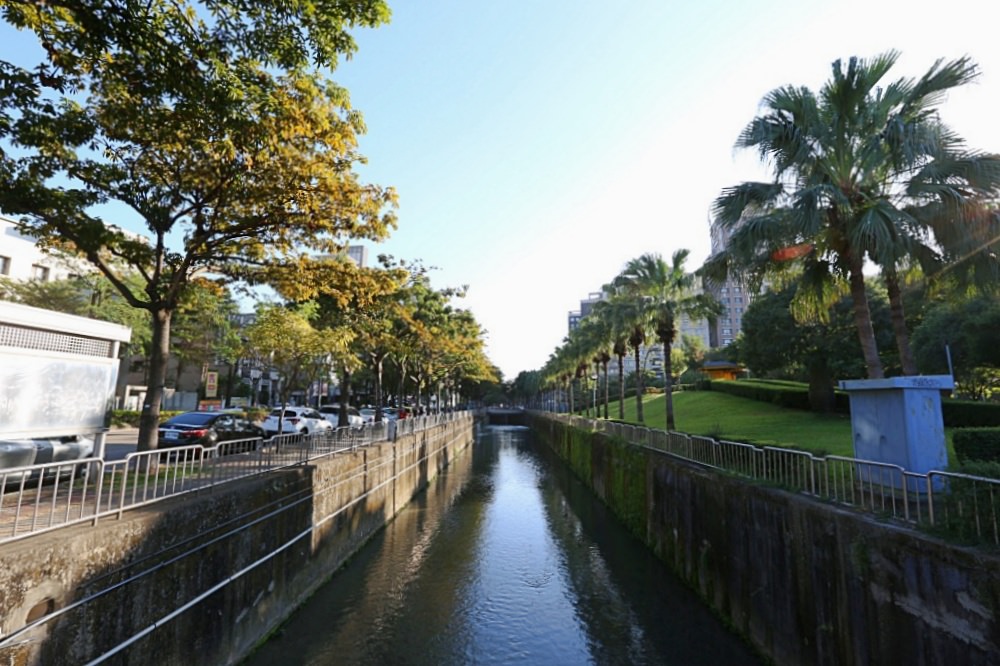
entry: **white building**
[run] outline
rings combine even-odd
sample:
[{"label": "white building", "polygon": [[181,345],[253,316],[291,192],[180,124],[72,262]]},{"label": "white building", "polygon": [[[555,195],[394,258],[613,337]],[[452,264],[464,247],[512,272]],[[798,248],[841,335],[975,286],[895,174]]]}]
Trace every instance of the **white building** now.
[{"label": "white building", "polygon": [[88,270],[82,263],[50,253],[38,247],[36,239],[20,232],[15,221],[0,215],[0,276],[8,277],[17,280],[34,280],[49,281],[65,279],[82,274]]}]

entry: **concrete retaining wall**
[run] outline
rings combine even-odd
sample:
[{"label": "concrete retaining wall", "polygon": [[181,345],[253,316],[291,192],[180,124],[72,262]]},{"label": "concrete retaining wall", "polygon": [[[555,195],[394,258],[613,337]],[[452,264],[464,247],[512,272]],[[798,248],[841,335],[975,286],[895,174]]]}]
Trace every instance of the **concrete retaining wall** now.
[{"label": "concrete retaining wall", "polygon": [[196,496],[178,498],[126,513],[122,519],[69,528],[5,545],[0,553],[0,664],[78,664],[101,658],[115,664],[233,664],[252,649],[457,456],[464,455],[474,436],[471,417],[385,443],[314,461],[310,464],[219,487]]},{"label": "concrete retaining wall", "polygon": [[1000,556],[952,545],[920,533],[777,489],[755,485],[683,461],[669,455],[543,419],[535,419],[533,429],[622,520],[625,524],[753,645],[779,665],[919,665],[960,664],[964,666],[1000,664]]}]

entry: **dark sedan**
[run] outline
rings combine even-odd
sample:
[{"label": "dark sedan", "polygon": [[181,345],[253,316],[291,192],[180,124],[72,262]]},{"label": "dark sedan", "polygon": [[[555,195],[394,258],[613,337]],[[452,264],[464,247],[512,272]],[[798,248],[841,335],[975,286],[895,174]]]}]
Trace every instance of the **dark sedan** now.
[{"label": "dark sedan", "polygon": [[220,442],[252,438],[263,438],[265,434],[263,429],[237,414],[214,411],[210,412],[194,411],[175,416],[162,423],[159,428],[158,443],[159,448],[194,445],[212,447]]}]

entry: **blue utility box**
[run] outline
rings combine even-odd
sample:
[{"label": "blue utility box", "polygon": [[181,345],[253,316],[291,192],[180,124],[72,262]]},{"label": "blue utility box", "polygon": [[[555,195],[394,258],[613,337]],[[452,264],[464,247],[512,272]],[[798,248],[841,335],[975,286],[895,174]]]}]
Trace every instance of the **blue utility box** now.
[{"label": "blue utility box", "polygon": [[854,452],[857,458],[897,465],[908,471],[923,474],[929,471],[946,469],[948,461],[941,406],[941,391],[955,388],[953,377],[949,375],[912,376],[877,379],[840,381],[840,387],[849,393]]}]

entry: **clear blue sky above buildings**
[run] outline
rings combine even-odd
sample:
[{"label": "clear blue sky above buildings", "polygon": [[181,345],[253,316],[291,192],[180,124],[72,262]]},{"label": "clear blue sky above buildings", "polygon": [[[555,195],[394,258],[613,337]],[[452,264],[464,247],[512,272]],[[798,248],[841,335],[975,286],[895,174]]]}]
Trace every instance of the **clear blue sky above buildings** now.
[{"label": "clear blue sky above buildings", "polygon": [[436,265],[435,286],[470,285],[465,303],[488,331],[488,352],[507,377],[541,367],[566,334],[567,312],[613,277],[630,258],[652,250],[667,256],[680,247],[692,250],[689,268],[696,269],[709,254],[709,206],[723,187],[763,175],[755,155],[734,155],[733,143],[769,90],[788,83],[819,88],[835,59],[873,55],[894,48],[903,53],[893,77],[921,75],[937,59],[971,55],[983,68],[979,83],[951,96],[943,106],[944,118],[976,148],[1000,152],[996,106],[1000,99],[1000,53],[984,2],[774,1],[763,2],[635,0],[619,3],[578,0],[572,2],[423,0],[394,3],[391,25],[359,35],[360,52],[337,70],[334,79],[347,86],[369,126],[361,148],[371,161],[365,176],[398,189],[400,226],[390,241],[374,249]]},{"label": "clear blue sky above buildings", "polygon": [[[350,90],[354,106],[363,112],[369,130],[360,147],[370,162],[361,172],[370,181],[398,188],[399,228],[386,243],[369,247],[370,256],[383,252],[432,266],[435,287],[469,285],[468,296],[456,305],[471,309],[488,332],[488,354],[510,380],[520,371],[540,368],[566,334],[567,312],[617,274],[627,260],[650,250],[668,256],[679,247],[692,250],[688,268],[697,268],[709,253],[709,207],[724,186],[765,175],[753,154],[733,154],[733,143],[769,90],[787,83],[818,88],[828,76],[832,61],[897,49],[903,54],[893,76],[919,76],[939,57],[973,56],[984,71],[978,84],[953,94],[943,105],[943,117],[976,148],[1000,153],[996,106],[1000,99],[1000,52],[989,2],[964,0],[949,2],[870,0],[827,2],[770,0],[748,3],[725,1],[631,0],[627,2],[507,0],[390,0],[394,18],[388,26],[358,33],[359,52],[335,71],[332,78]],[[24,43],[0,27],[0,48],[7,59]]]}]

